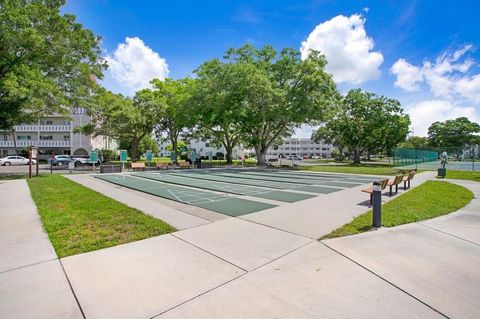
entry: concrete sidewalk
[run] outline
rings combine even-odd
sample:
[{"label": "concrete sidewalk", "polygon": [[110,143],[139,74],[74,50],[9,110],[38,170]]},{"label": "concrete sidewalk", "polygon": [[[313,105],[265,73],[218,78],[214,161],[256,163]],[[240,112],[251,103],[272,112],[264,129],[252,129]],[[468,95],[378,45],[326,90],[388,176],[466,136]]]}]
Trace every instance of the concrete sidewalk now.
[{"label": "concrete sidewalk", "polygon": [[[367,187],[365,185],[356,187],[329,194],[321,195],[313,198],[290,204],[285,206],[281,206],[258,212],[242,216],[240,218],[264,225],[314,239],[317,239],[325,235],[349,222],[355,217],[369,210],[369,195],[360,191]],[[411,181],[411,189],[435,177],[437,173],[430,171],[415,175],[417,176]],[[388,196],[388,188],[383,192],[382,201],[386,202],[397,197],[398,193],[393,196]],[[399,195],[405,192],[402,185],[399,189]]]},{"label": "concrete sidewalk", "polygon": [[25,180],[12,180],[10,181],[0,181],[0,202],[2,206],[0,210],[0,318],[83,318],[61,265],[47,235],[44,231]]},{"label": "concrete sidewalk", "polygon": [[[477,270],[480,260],[480,183],[452,181],[473,190],[476,197],[469,205],[455,213],[427,221],[320,242],[310,237],[322,235],[367,209],[356,201],[365,200],[365,195],[345,189],[343,199],[318,196],[326,202],[344,202],[320,214],[306,214],[297,206],[289,217],[303,220],[308,237],[242,218],[223,218],[170,234],[64,258],[59,260],[41,261],[37,264],[6,271],[0,274],[0,318],[81,318],[82,314],[87,318],[355,318],[429,318],[456,317],[475,318],[480,316],[480,274]],[[26,203],[27,215],[36,216],[35,230],[43,233],[25,182],[21,180],[21,201]],[[22,228],[8,212],[10,227]],[[14,198],[12,194],[3,195],[4,185],[0,184],[0,199]],[[417,182],[429,179],[432,174],[419,174]],[[69,282],[79,303],[78,307],[69,286]],[[357,205],[362,209],[347,212]],[[64,275],[62,265],[69,280]]]},{"label": "concrete sidewalk", "polygon": [[467,181],[447,180],[468,188],[474,193],[475,197],[469,205],[451,214],[425,221],[392,228],[386,228],[354,236],[340,238],[324,241],[324,244],[393,285],[447,317],[456,318],[480,318],[480,183]]}]

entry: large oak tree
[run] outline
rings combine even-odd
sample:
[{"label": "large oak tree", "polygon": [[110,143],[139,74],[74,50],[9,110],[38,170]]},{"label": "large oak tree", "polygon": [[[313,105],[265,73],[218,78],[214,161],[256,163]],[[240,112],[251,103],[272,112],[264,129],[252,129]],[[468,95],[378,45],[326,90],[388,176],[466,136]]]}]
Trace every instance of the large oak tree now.
[{"label": "large oak tree", "polygon": [[64,0],[10,0],[0,2],[0,129],[12,130],[14,125],[32,121],[42,116],[54,113],[70,114],[72,105],[81,107],[90,96],[91,89],[95,86],[94,77],[101,78],[106,65],[101,55],[100,38],[77,22],[74,15],[60,13],[60,9],[64,4]]},{"label": "large oak tree", "polygon": [[318,51],[311,51],[308,57],[302,61],[299,51],[292,49],[284,49],[277,53],[270,45],[259,49],[250,45],[246,45],[237,49],[230,49],[222,60],[209,61],[197,70],[203,97],[200,109],[212,108],[214,104],[217,112],[210,112],[210,118],[206,113],[204,118],[215,120],[210,127],[223,135],[223,143],[227,142],[227,133],[230,141],[237,144],[242,142],[255,148],[258,164],[264,164],[267,151],[280,138],[293,133],[294,129],[304,124],[313,123],[322,119],[328,107],[332,106],[337,96],[336,88],[331,76],[324,71],[326,60]]},{"label": "large oak tree", "polygon": [[347,148],[353,155],[354,163],[360,163],[361,155],[365,152],[373,153],[378,152],[388,153],[395,146],[399,143],[405,140],[409,130],[410,120],[408,115],[403,113],[400,103],[396,99],[391,99],[358,89],[354,89],[349,91],[346,96],[341,99],[327,120],[325,126],[315,132],[314,139],[325,139],[330,141],[338,147]]}]

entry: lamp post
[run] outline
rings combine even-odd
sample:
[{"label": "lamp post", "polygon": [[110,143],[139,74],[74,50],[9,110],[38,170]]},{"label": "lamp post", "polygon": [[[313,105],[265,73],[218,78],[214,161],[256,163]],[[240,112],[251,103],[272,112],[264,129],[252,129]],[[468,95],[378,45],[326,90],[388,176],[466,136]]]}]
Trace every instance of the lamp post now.
[{"label": "lamp post", "polygon": [[381,227],[381,185],[378,181],[374,181],[376,182],[373,182],[372,205],[373,213],[373,218],[372,223],[373,227],[377,228]]}]

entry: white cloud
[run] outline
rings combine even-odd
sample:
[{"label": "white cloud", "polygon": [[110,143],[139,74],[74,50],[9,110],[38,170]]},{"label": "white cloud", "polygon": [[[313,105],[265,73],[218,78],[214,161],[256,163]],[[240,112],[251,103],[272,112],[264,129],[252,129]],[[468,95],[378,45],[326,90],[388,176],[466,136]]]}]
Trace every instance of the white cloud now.
[{"label": "white cloud", "polygon": [[423,77],[421,69],[410,64],[404,59],[400,59],[395,62],[395,64],[391,67],[390,71],[397,76],[397,78],[394,85],[403,89],[410,92],[419,90],[419,83],[423,82]]},{"label": "white cloud", "polygon": [[397,78],[394,85],[408,91],[414,91],[419,89],[421,83],[427,84],[431,92],[434,97],[444,98],[453,100],[459,98],[467,99],[474,103],[480,103],[480,74],[469,75],[468,73],[476,62],[468,58],[463,58],[467,52],[473,50],[473,45],[466,45],[452,53],[447,52],[439,55],[434,62],[426,60],[422,66],[414,66],[402,58],[398,59],[393,65],[390,70]]},{"label": "white cloud", "polygon": [[455,83],[455,87],[456,91],[466,98],[474,102],[475,103],[480,104],[480,74],[470,77],[466,77],[459,80]]},{"label": "white cloud", "polygon": [[457,105],[447,100],[435,99],[433,100],[427,100],[416,103],[406,108],[406,111],[410,116],[412,123],[411,128],[416,136],[427,136],[428,128],[433,122],[440,121],[444,121],[461,117],[467,117],[470,121],[479,122],[480,120],[480,116],[474,107]]},{"label": "white cloud", "polygon": [[326,67],[327,71],[333,74],[334,80],[338,83],[349,83],[358,84],[373,79],[378,79],[381,75],[379,68],[383,62],[383,56],[380,52],[372,51],[374,46],[374,41],[367,36],[364,26],[366,20],[361,15],[355,14],[349,17],[339,15],[316,26],[314,30],[309,34],[306,40],[302,42],[301,48],[302,58],[307,58],[310,49],[314,49],[319,51],[326,56],[328,63]]},{"label": "white cloud", "polygon": [[119,44],[112,56],[107,56],[106,59],[109,65],[109,71],[114,79],[131,94],[140,89],[150,87],[150,81],[155,78],[165,79],[169,74],[168,66],[165,59],[159,56],[159,54],[146,45],[140,38],[136,37],[131,38],[127,37],[124,43]]}]

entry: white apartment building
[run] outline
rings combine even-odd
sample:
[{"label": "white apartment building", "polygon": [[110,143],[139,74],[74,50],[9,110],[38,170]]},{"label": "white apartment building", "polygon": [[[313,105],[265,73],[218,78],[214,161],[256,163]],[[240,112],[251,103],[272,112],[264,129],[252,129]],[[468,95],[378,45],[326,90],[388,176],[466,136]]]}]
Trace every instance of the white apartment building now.
[{"label": "white apartment building", "polygon": [[331,157],[333,146],[322,141],[316,142],[309,138],[285,138],[282,145],[276,145],[271,147],[267,152],[267,158],[286,157],[294,155],[301,157],[308,157],[317,156],[323,158],[327,158]]},{"label": "white apartment building", "polygon": [[[207,140],[203,141],[199,139],[193,139],[189,141],[188,148],[195,149],[196,153],[203,157],[208,157],[210,151],[215,157],[218,152],[223,154],[225,159],[226,150],[223,145],[218,146],[214,144]],[[166,150],[167,146],[172,144],[167,140],[159,144],[159,153],[160,157],[170,157],[170,152]],[[243,146],[238,146],[233,148],[232,155],[232,159],[239,159],[244,156],[245,152]]]},{"label": "white apartment building", "polygon": [[[63,154],[74,155],[88,155],[92,149],[114,149],[118,146],[115,141],[108,137],[102,136],[94,137],[72,133],[77,126],[82,126],[90,122],[90,118],[82,108],[75,108],[72,112],[71,119],[62,115],[50,115],[43,118],[34,123],[24,124],[15,126],[17,150],[19,152],[26,147],[33,146],[38,148],[39,156],[40,159],[47,159],[53,155],[59,155]],[[13,136],[11,131],[0,132],[0,156],[4,157],[15,153]]]}]

